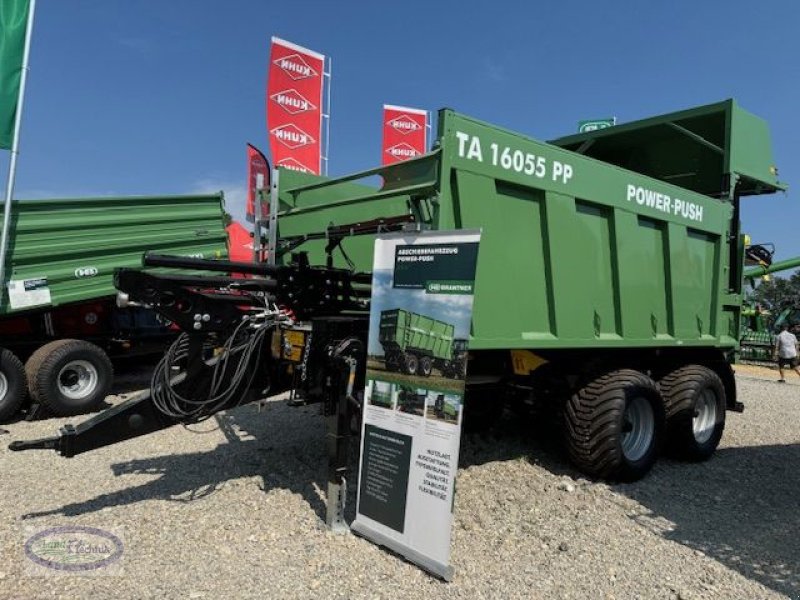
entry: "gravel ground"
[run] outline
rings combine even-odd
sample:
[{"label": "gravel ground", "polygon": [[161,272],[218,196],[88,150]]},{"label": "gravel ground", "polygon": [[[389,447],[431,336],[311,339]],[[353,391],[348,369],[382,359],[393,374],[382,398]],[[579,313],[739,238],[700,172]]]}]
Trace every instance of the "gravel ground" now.
[{"label": "gravel ground", "polygon": [[[67,460],[48,452],[9,453],[10,441],[48,435],[66,420],[13,423],[0,438],[0,598],[251,598],[436,598],[800,598],[800,379],[779,386],[772,372],[739,374],[740,394],[748,409],[741,415],[731,413],[720,450],[709,463],[690,465],[662,460],[645,480],[633,484],[610,485],[582,480],[552,443],[536,439],[521,421],[507,416],[491,434],[464,438],[456,501],[452,559],[457,575],[451,584],[440,582],[392,554],[352,535],[335,536],[323,528],[325,471],[324,424],[315,407],[293,408],[275,400],[261,410],[249,405],[194,427],[201,433],[175,428]],[[124,530],[126,548],[120,576],[28,576],[22,549],[26,525],[55,526],[72,524]]]}]

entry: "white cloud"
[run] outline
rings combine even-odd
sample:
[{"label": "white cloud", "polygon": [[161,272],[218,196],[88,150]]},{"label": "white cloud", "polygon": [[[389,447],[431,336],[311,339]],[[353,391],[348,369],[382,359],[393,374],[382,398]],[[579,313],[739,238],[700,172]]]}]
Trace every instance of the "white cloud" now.
[{"label": "white cloud", "polygon": [[231,214],[233,218],[243,224],[246,224],[246,204],[247,190],[245,184],[238,182],[234,182],[209,179],[202,179],[194,182],[192,192],[201,194],[223,192],[225,199],[225,210]]}]

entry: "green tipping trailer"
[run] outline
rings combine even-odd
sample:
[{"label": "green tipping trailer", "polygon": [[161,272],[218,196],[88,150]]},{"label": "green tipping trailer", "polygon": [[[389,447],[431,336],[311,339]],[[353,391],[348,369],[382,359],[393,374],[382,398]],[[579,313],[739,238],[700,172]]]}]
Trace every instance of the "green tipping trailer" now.
[{"label": "green tipping trailer", "polygon": [[[143,253],[150,251],[202,258],[227,257],[226,235],[223,222],[223,197],[221,193],[179,196],[149,196],[13,201],[8,248],[0,311],[0,422],[14,416],[27,396],[59,415],[75,414],[97,405],[107,394],[113,379],[109,356],[149,347],[162,349],[166,330],[150,312],[137,307],[123,308],[115,306],[114,268],[141,266]],[[27,359],[24,368],[20,359]]]},{"label": "green tipping trailer", "polygon": [[[651,466],[663,430],[674,453],[693,459],[708,458],[717,446],[724,427],[725,409],[739,409],[731,366],[738,348],[743,279],[744,239],[740,225],[740,202],[747,196],[773,193],[786,188],[776,177],[767,123],[730,100],[544,143],[443,108],[438,115],[438,138],[431,152],[419,158],[333,180],[281,169],[277,186],[277,235],[271,249],[284,264],[300,238],[312,264],[371,271],[373,240],[368,236],[344,238],[341,252],[330,255],[328,241],[308,235],[336,225],[411,215],[419,229],[482,229],[471,332],[469,382],[466,411],[495,410],[501,396],[525,394],[524,404],[548,407],[565,415],[569,452],[578,466],[591,474],[635,478]],[[383,179],[380,189],[367,186],[362,181],[377,174]]]},{"label": "green tipping trailer", "polygon": [[[329,426],[329,523],[337,522],[347,454],[345,429],[360,406],[356,390],[364,383],[374,233],[408,224],[419,230],[481,229],[463,411],[464,428],[487,426],[508,401],[559,423],[574,465],[591,476],[630,480],[643,476],[655,462],[662,440],[674,455],[691,460],[705,460],[715,452],[725,426],[726,410],[741,410],[731,365],[738,347],[744,273],[745,239],[740,226],[740,204],[745,197],[780,191],[766,123],[730,100],[544,143],[445,109],[439,112],[437,140],[430,154],[334,180],[279,168],[272,177],[268,252],[275,265],[238,265],[152,255],[146,262],[150,266],[195,267],[215,272],[243,268],[264,278],[249,280],[248,287],[273,297],[274,307],[252,293],[229,300],[239,283],[209,276],[199,291],[183,278],[122,270],[116,284],[134,297],[146,298],[184,331],[193,351],[186,360],[168,352],[162,364],[162,382],[148,395],[57,437],[15,442],[12,450],[51,448],[69,456],[215,413],[242,401],[241,391],[300,389],[307,401],[322,402]],[[208,363],[203,348],[226,339],[250,350]],[[423,409],[421,394],[404,388],[398,391],[398,411]],[[180,371],[203,374],[214,386],[196,380],[171,383]],[[173,302],[177,294],[203,311],[180,311]],[[218,370],[238,374],[228,382],[217,378]],[[217,384],[226,386],[225,402],[218,401]],[[270,335],[270,353],[258,352]],[[226,293],[203,294],[210,287]]]},{"label": "green tipping trailer", "polygon": [[14,201],[12,207],[7,265],[0,306],[0,315],[14,314],[116,295],[113,279],[114,268],[140,266],[143,252],[152,251],[204,258],[220,258],[227,255],[226,236],[222,221],[222,193],[213,194],[176,196],[143,196]]},{"label": "green tipping trailer", "polygon": [[390,370],[403,371],[409,374],[419,374],[426,377],[431,375],[435,366],[446,376],[455,377],[463,373],[465,355],[463,349],[466,345],[465,340],[454,339],[454,325],[424,315],[401,309],[389,309],[381,312],[379,324],[379,341],[383,348],[385,365]]}]

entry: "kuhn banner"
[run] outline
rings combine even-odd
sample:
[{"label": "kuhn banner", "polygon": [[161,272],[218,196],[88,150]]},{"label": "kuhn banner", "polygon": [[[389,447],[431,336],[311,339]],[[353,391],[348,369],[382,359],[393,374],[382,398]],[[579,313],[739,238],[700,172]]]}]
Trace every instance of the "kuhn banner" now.
[{"label": "kuhn banner", "polygon": [[428,112],[423,110],[391,105],[383,105],[383,131],[382,164],[390,164],[416,157],[426,152],[427,146]]},{"label": "kuhn banner", "polygon": [[272,37],[266,99],[267,125],[273,162],[277,166],[314,174],[321,174],[322,148],[322,111],[325,56],[278,38]]},{"label": "kuhn banner", "polygon": [[[258,191],[269,188],[270,182],[270,178],[269,165],[267,160],[261,152],[251,144],[247,144],[248,186],[246,204],[246,217],[249,222],[253,222],[255,219],[256,211],[255,206],[259,204]],[[263,219],[268,216],[268,204],[261,202],[260,218]]]}]

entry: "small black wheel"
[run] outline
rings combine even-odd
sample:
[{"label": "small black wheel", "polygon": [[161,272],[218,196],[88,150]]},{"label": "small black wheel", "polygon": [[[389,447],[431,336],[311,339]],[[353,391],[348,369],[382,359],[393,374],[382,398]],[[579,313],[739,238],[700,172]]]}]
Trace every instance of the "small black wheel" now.
[{"label": "small black wheel", "polygon": [[386,370],[389,371],[395,371],[399,370],[400,358],[396,353],[386,353],[384,361]]},{"label": "small black wheel", "polygon": [[428,356],[424,356],[419,359],[418,370],[418,374],[425,377],[429,377],[431,375],[433,367],[432,359]]},{"label": "small black wheel", "polygon": [[635,370],[623,369],[608,373],[594,379],[571,396],[567,404],[564,416],[565,436],[569,453],[574,464],[582,471],[593,477],[622,481],[633,481],[641,478],[651,469],[657,458],[664,421],[664,408],[662,398],[654,381],[646,375]]},{"label": "small black wheel", "polygon": [[417,373],[419,362],[417,356],[411,353],[405,353],[403,360],[403,369],[406,374],[413,375]]},{"label": "small black wheel", "polygon": [[0,349],[0,422],[6,422],[14,417],[22,405],[26,395],[26,384],[24,368],[20,360],[10,351],[6,349]]},{"label": "small black wheel", "polygon": [[726,398],[723,383],[717,374],[709,368],[699,365],[687,365],[669,373],[659,383],[665,403],[666,419],[666,448],[671,455],[685,460],[696,461],[706,460],[713,455],[721,439],[725,427],[726,407]]},{"label": "small black wheel", "polygon": [[31,395],[34,400],[46,406],[57,416],[70,416],[85,413],[98,408],[110,391],[113,380],[113,368],[107,355],[102,349],[86,341],[66,339],[52,342],[40,348],[30,357],[25,366],[25,370]]}]

